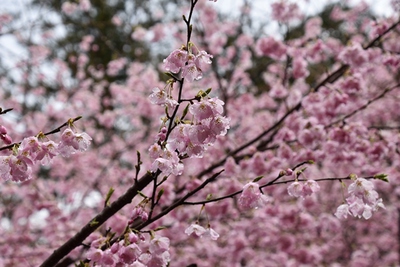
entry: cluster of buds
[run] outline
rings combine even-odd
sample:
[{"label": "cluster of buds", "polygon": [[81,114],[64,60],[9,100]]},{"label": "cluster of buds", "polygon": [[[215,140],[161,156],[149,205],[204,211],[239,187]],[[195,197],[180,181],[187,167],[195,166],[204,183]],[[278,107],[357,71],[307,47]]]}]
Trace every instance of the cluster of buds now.
[{"label": "cluster of buds", "polygon": [[66,157],[79,151],[83,151],[87,150],[92,139],[89,135],[84,132],[82,133],[77,133],[70,128],[68,128],[62,133],[60,143],[55,143],[54,141],[50,140],[42,133],[37,136],[27,137],[19,144],[14,145],[12,154],[7,156],[0,156],[0,175],[4,181],[11,180],[15,182],[22,182],[31,179],[32,167],[37,161],[44,165],[51,163],[52,158],[59,154]]}]

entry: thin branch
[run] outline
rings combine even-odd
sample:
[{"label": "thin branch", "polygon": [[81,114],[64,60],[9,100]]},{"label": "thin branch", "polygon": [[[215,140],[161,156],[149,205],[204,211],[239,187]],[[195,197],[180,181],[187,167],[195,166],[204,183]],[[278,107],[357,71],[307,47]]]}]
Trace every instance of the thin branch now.
[{"label": "thin branch", "polygon": [[84,240],[99,227],[111,217],[128,204],[131,203],[132,199],[142,190],[158,176],[158,173],[152,173],[148,172],[140,178],[137,183],[136,183],[131,187],[121,196],[109,206],[104,207],[102,211],[92,219],[77,233],[61,246],[52,253],[39,267],[51,267],[55,266],[58,262],[72,251],[72,250],[81,245]]},{"label": "thin branch", "polygon": [[[45,136],[50,135],[61,131],[62,128],[68,126],[69,123],[77,121],[83,117],[81,116],[79,116],[73,119],[70,119],[65,123],[53,130],[46,133],[44,133]],[[0,151],[8,149],[12,149],[16,144],[21,144],[21,142],[16,142],[18,143],[9,144],[11,145],[5,146],[0,148]]]},{"label": "thin branch", "polygon": [[400,84],[398,84],[390,88],[386,89],[380,94],[374,98],[369,100],[362,106],[356,109],[352,112],[333,122],[329,124],[324,127],[325,129],[330,127],[349,118],[353,116],[359,112],[365,109],[370,105],[376,101],[382,98],[389,92],[390,92],[400,86]]},{"label": "thin branch", "polygon": [[[234,150],[230,152],[222,159],[201,172],[196,176],[200,178],[206,174],[211,172],[218,167],[222,166],[226,161],[230,157],[235,155],[246,148],[259,141],[265,136],[279,127],[290,115],[296,111],[300,110],[302,107],[302,100],[299,103],[289,110],[275,123],[268,129],[261,133],[251,140]],[[351,66],[344,64],[342,66],[322,80],[319,84],[312,88],[305,94],[303,98],[313,92],[318,92],[320,88],[326,85],[326,84],[333,83],[339,79]],[[400,20],[395,23],[380,35],[370,42],[364,49],[367,49],[374,46],[378,40],[380,40],[382,37],[395,28],[400,24]]]},{"label": "thin branch", "polygon": [[152,219],[140,224],[140,225],[131,227],[136,230],[140,230],[152,223],[163,217],[176,208],[181,205],[189,198],[205,187],[207,184],[215,180],[224,170],[222,170],[214,174],[209,178],[207,179],[200,185],[195,189],[188,193],[184,196],[172,204],[154,217]]},{"label": "thin branch", "polygon": [[[181,204],[183,205],[202,205],[226,199],[231,198],[242,193],[244,191],[242,190],[235,192],[225,196],[209,200],[194,202],[185,202]],[[260,189],[274,185],[292,183],[290,182],[301,181],[307,181],[307,179],[293,179],[281,181],[276,182],[279,177],[270,182],[260,186]],[[349,176],[345,177],[341,177],[343,178],[335,177],[331,177],[315,179],[313,180],[317,182],[324,181],[334,181],[349,180],[353,179]],[[375,179],[375,177],[371,176],[369,177],[364,177],[362,178],[369,179]]]}]

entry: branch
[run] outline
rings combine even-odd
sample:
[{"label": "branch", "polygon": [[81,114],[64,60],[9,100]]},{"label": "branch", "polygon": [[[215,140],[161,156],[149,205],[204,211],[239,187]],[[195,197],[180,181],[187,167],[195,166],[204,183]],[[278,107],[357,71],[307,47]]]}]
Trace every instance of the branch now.
[{"label": "branch", "polygon": [[[181,204],[183,205],[203,205],[209,203],[216,202],[225,199],[231,198],[243,192],[243,190],[238,191],[225,196],[209,200],[194,202],[185,202]],[[261,189],[265,187],[272,186],[272,185],[285,184],[297,181],[307,181],[307,179],[293,179],[276,182],[281,176],[272,181],[262,185],[259,188]],[[343,178],[337,177],[332,177],[315,179],[314,181],[318,182],[323,181],[334,181],[349,180],[353,179],[349,176],[345,177],[341,177]],[[364,177],[362,178],[369,179],[376,179],[376,177],[372,176],[368,176],[370,177]]]},{"label": "branch", "polygon": [[52,267],[56,265],[60,260],[71,252],[75,248],[81,245],[84,240],[99,227],[111,217],[115,214],[125,206],[130,203],[135,196],[156,178],[160,174],[148,172],[141,178],[121,196],[109,206],[107,206],[97,215],[92,219],[77,233],[61,246],[52,253],[39,267]]},{"label": "branch", "polygon": [[[279,128],[282,123],[293,113],[301,109],[302,107],[302,100],[299,103],[289,110],[274,124],[268,129],[261,133],[257,136],[251,140],[234,150],[230,152],[222,159],[201,172],[196,176],[200,178],[204,175],[211,172],[218,167],[224,164],[228,158],[235,155],[246,148],[260,140],[274,130]],[[333,83],[339,79],[351,66],[344,64],[335,71],[329,75],[313,88],[310,89],[303,97],[303,98],[313,92],[318,92],[320,88],[326,85],[326,84]],[[381,38],[395,28],[400,24],[400,20],[395,23],[384,32],[369,43],[367,45],[364,49],[367,49],[374,46]],[[263,145],[266,145],[263,141]]]},{"label": "branch", "polygon": [[209,183],[215,180],[224,170],[222,170],[214,174],[195,189],[176,201],[168,207],[151,219],[139,225],[131,227],[136,230],[140,230],[157,220],[163,217],[173,210],[179,206],[184,204],[186,200],[195,194],[202,189]]},{"label": "branch", "polygon": [[[69,123],[77,121],[82,118],[82,116],[78,116],[78,117],[72,119],[72,118],[70,119],[65,123],[53,130],[46,133],[44,133],[45,136],[50,135],[61,131],[62,128],[68,126]],[[12,149],[16,144],[21,144],[21,142],[17,142],[19,143],[13,143],[7,146],[2,147],[1,146],[0,151],[8,149]],[[6,111],[10,111],[12,109],[9,109]]]},{"label": "branch", "polygon": [[351,117],[357,113],[367,108],[369,105],[382,98],[389,92],[390,92],[400,86],[400,84],[398,84],[390,88],[386,89],[380,94],[374,98],[367,101],[367,103],[341,118],[329,124],[324,127],[325,129],[330,127],[333,125],[334,125]]}]

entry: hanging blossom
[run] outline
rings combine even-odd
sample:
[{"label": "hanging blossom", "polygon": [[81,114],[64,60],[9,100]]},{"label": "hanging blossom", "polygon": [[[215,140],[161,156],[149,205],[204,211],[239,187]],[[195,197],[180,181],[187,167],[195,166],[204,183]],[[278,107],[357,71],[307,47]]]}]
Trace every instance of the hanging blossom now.
[{"label": "hanging blossom", "polygon": [[61,140],[59,143],[57,148],[59,152],[62,156],[68,157],[73,154],[74,154],[79,151],[86,151],[88,148],[91,142],[92,138],[86,133],[85,132],[79,133],[74,132],[71,128],[67,128],[62,134],[61,136]]},{"label": "hanging blossom", "polygon": [[269,202],[269,198],[265,195],[260,192],[259,186],[256,182],[251,182],[246,184],[243,188],[243,189],[242,193],[239,199],[239,204],[241,208],[246,209],[258,208],[268,202]]},{"label": "hanging blossom", "polygon": [[376,191],[372,182],[367,180],[364,178],[356,178],[352,184],[348,188],[348,192],[349,196],[346,198],[346,202],[338,207],[334,215],[340,219],[346,219],[349,215],[360,218],[368,219],[373,215],[371,214],[379,208],[385,208],[384,204]]},{"label": "hanging blossom", "polygon": [[21,143],[14,146],[12,155],[6,156],[0,156],[0,173],[1,177],[4,181],[11,180],[15,182],[23,182],[31,179],[32,167],[36,162],[46,165],[50,163],[54,157],[60,154],[63,156],[68,156],[77,152],[78,151],[83,151],[87,150],[90,144],[91,138],[86,132],[80,133],[75,133],[72,129],[68,128],[62,133],[61,140],[58,144],[51,140],[49,140],[42,132],[37,136],[28,137],[23,139]]},{"label": "hanging blossom", "polygon": [[194,234],[199,237],[208,237],[212,240],[216,240],[219,238],[219,234],[213,229],[212,229],[209,225],[207,229],[199,225],[200,224],[194,223],[196,224],[192,224],[185,230],[185,234],[190,235]]},{"label": "hanging blossom", "polygon": [[313,194],[314,193],[318,192],[320,189],[320,187],[316,181],[312,180],[308,180],[304,183],[302,183],[298,181],[296,181],[289,185],[288,190],[289,195],[295,197],[300,198],[304,198]]},{"label": "hanging blossom", "polygon": [[211,64],[211,59],[213,56],[209,54],[205,51],[199,51],[196,55],[192,53],[191,49],[189,49],[189,53],[186,49],[183,48],[174,50],[163,62],[165,69],[170,72],[174,73],[178,73],[182,70],[182,77],[191,81],[202,79],[203,75],[201,65],[203,63],[207,64]]}]

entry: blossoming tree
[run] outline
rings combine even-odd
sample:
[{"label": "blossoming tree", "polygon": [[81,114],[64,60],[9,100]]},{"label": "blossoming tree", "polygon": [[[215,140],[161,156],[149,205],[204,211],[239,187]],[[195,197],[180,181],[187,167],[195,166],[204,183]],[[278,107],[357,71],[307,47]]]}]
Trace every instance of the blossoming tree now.
[{"label": "blossoming tree", "polygon": [[[223,16],[216,7],[230,4],[224,1],[188,0],[173,6],[177,16],[184,14],[179,21],[168,13],[170,6],[161,0],[159,8],[150,9],[140,1],[125,5],[119,1],[109,2],[82,0],[62,2],[44,9],[50,19],[60,20],[77,33],[79,43],[64,43],[55,29],[57,23],[45,19],[24,30],[20,29],[18,15],[1,14],[3,36],[13,36],[23,52],[10,63],[1,63],[1,120],[0,203],[1,219],[0,266],[223,266],[395,266],[399,263],[398,202],[400,178],[399,125],[400,91],[399,1],[392,1],[393,17],[376,17],[363,2],[350,9],[345,5],[335,4],[326,9],[328,14],[317,16],[304,14],[296,3],[277,1],[265,7],[266,21],[254,20],[252,4],[245,0],[237,15]],[[152,14],[156,17],[147,24],[128,15]],[[281,34],[266,34],[266,22],[279,28]],[[124,47],[122,36],[104,29],[114,29],[130,36]],[[167,50],[162,62],[154,62]],[[75,27],[80,20],[83,27]]]}]

